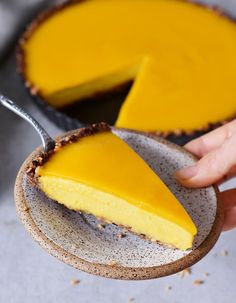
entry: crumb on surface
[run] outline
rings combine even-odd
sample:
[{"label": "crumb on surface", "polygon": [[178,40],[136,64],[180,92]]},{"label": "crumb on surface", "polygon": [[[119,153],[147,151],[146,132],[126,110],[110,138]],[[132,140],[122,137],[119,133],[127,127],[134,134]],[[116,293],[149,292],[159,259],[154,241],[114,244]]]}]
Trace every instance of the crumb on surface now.
[{"label": "crumb on surface", "polygon": [[33,167],[29,167],[26,171],[27,174],[31,174],[29,173],[33,172]]},{"label": "crumb on surface", "polygon": [[206,272],[205,275],[207,277],[211,274],[208,272]]},{"label": "crumb on surface", "polygon": [[100,230],[104,230],[105,228],[105,224],[104,224],[98,223],[100,224],[97,224],[98,229]]},{"label": "crumb on surface", "polygon": [[178,273],[178,276],[181,278],[183,278],[192,274],[192,269],[191,268],[187,268]]},{"label": "crumb on surface", "polygon": [[78,279],[71,279],[71,283],[72,285],[76,285],[80,284],[81,281]]},{"label": "crumb on surface", "polygon": [[135,298],[131,297],[133,298],[129,298],[128,303],[134,302]]},{"label": "crumb on surface", "polygon": [[116,261],[109,261],[107,264],[107,265],[112,266],[114,266],[118,264]]},{"label": "crumb on surface", "polygon": [[165,288],[165,291],[169,291],[173,288],[172,287],[171,285],[167,285]]},{"label": "crumb on surface", "polygon": [[126,237],[126,234],[121,232],[122,233],[118,233],[117,236],[119,239]]},{"label": "crumb on surface", "polygon": [[220,253],[221,256],[228,256],[228,251],[226,249],[222,249]]},{"label": "crumb on surface", "polygon": [[29,211],[29,207],[25,205],[23,210],[25,211]]},{"label": "crumb on surface", "polygon": [[125,233],[129,233],[130,232],[130,228],[126,226],[122,226],[123,232]]},{"label": "crumb on surface", "polygon": [[197,285],[201,285],[204,284],[204,280],[201,280],[197,279],[193,281],[193,284],[199,286]]}]

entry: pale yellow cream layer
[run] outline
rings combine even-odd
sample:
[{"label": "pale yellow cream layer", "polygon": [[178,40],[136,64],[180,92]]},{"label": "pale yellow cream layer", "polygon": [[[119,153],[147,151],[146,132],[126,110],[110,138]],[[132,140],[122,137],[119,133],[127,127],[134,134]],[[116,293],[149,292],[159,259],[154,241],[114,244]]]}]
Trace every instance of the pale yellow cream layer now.
[{"label": "pale yellow cream layer", "polygon": [[84,211],[90,213],[114,223],[129,226],[135,232],[144,234],[153,239],[166,243],[171,244],[181,249],[186,249],[192,246],[193,239],[196,232],[196,227],[187,213],[180,203],[162,181],[136,153],[122,140],[110,132],[106,132],[83,138],[77,142],[65,146],[55,153],[37,172],[39,176],[39,183],[42,189],[48,196],[72,209]]},{"label": "pale yellow cream layer", "polygon": [[84,97],[92,96],[96,93],[113,87],[133,78],[135,82],[121,109],[116,125],[118,126],[150,131],[155,130],[172,130],[180,128],[187,130],[203,127],[209,122],[213,123],[231,116],[235,113],[236,92],[235,88],[236,70],[236,25],[230,20],[202,7],[182,1],[172,0],[89,0],[80,2],[54,14],[37,28],[24,47],[25,55],[25,70],[27,78],[39,88],[45,98],[57,108]]}]

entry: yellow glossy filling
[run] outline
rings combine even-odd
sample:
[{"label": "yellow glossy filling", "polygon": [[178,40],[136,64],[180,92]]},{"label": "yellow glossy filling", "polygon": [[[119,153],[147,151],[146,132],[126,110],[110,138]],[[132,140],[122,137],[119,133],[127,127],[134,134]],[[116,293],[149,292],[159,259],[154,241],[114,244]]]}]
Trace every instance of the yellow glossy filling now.
[{"label": "yellow glossy filling", "polygon": [[162,181],[136,153],[124,142],[119,138],[110,132],[104,132],[98,134],[83,138],[77,142],[65,146],[51,156],[48,162],[38,169],[39,183],[42,189],[48,196],[71,209],[84,211],[105,219],[111,222],[131,227],[134,232],[141,233],[153,239],[169,244],[171,244],[181,249],[186,249],[192,246],[193,239],[196,232],[196,227],[187,213],[180,203]]},{"label": "yellow glossy filling", "polygon": [[70,6],[53,15],[37,28],[24,47],[26,75],[31,82],[38,87],[49,103],[56,107],[64,106],[84,97],[92,96],[97,92],[106,90],[118,85],[132,78],[135,82],[120,111],[116,125],[141,130],[172,130],[181,128],[187,130],[203,127],[209,122],[213,123],[231,116],[235,113],[236,92],[235,88],[236,70],[236,26],[230,20],[202,7],[182,1],[172,0],[86,0]]}]

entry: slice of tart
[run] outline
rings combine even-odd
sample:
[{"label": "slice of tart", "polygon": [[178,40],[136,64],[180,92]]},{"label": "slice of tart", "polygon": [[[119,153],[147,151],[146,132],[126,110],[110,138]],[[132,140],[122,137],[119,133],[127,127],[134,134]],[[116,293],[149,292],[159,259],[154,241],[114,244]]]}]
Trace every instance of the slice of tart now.
[{"label": "slice of tart", "polygon": [[30,27],[21,45],[23,63],[22,68],[28,85],[52,106],[61,110],[85,98],[109,91],[129,81],[134,81],[133,85],[122,106],[116,122],[116,126],[147,131],[172,131],[179,129],[190,131],[203,128],[210,123],[215,123],[232,117],[236,111],[235,103],[236,97],[235,83],[236,75],[236,25],[232,20],[213,11],[187,1],[169,0],[84,0],[73,3],[51,13],[36,25]]},{"label": "slice of tart", "polygon": [[50,155],[45,163],[37,167],[36,172],[37,181],[40,187],[47,196],[73,210],[92,214],[105,221],[128,227],[133,232],[144,235],[148,238],[185,250],[192,247],[193,240],[196,233],[196,228],[193,222],[181,204],[162,181],[137,153],[133,150],[122,140],[111,132],[109,128],[102,125],[97,125],[87,130],[79,131],[77,135],[73,137],[73,142],[65,144],[65,142]]}]

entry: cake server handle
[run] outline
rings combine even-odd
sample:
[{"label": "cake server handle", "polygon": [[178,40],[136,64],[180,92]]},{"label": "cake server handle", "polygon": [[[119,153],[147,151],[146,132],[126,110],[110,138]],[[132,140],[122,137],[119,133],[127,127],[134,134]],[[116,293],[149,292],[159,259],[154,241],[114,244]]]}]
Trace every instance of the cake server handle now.
[{"label": "cake server handle", "polygon": [[55,145],[55,142],[49,135],[45,130],[32,116],[27,113],[20,107],[15,103],[6,97],[0,94],[0,104],[7,108],[25,120],[32,125],[39,135],[42,141],[43,147],[45,152],[48,152],[54,149]]}]

